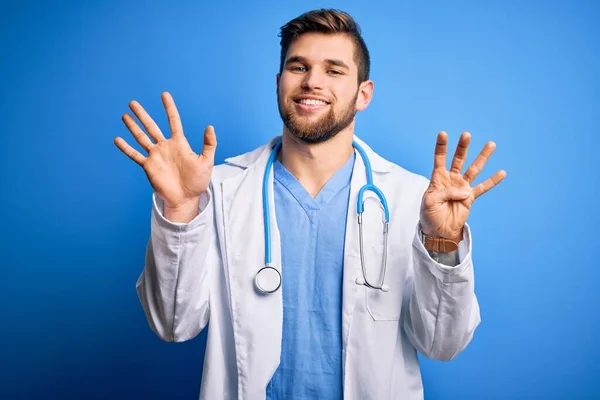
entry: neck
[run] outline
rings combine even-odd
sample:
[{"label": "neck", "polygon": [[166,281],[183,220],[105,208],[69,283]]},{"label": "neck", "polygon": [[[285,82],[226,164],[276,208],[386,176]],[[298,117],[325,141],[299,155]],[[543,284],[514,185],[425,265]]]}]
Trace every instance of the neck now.
[{"label": "neck", "polygon": [[352,145],[353,137],[353,126],[349,126],[334,137],[327,141],[322,143],[312,144],[307,144],[300,141],[291,135],[288,130],[284,127],[282,146],[281,150],[277,156],[278,159],[285,167],[303,186],[314,198],[317,195],[330,178],[348,161],[354,150]]}]

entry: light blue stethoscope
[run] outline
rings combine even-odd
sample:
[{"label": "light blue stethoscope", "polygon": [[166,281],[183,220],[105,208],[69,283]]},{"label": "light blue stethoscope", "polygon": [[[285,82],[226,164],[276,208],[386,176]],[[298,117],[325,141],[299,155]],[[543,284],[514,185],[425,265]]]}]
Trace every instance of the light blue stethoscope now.
[{"label": "light blue stethoscope", "polygon": [[[357,207],[359,234],[360,251],[362,271],[364,280],[359,278],[355,279],[357,284],[363,284],[369,288],[382,290],[384,292],[389,291],[389,286],[384,283],[385,279],[387,262],[387,242],[389,221],[390,219],[388,206],[384,195],[381,190],[374,185],[373,180],[373,176],[370,162],[363,148],[353,140],[353,145],[360,155],[365,166],[367,183],[359,190],[357,202]],[[378,197],[383,207],[385,218],[383,230],[384,243],[382,265],[382,273],[381,283],[377,285],[370,283],[367,277],[364,258],[362,216],[364,209],[364,202],[363,200],[364,192],[368,190],[374,192]],[[281,286],[282,278],[280,272],[271,265],[271,237],[268,192],[268,183],[271,170],[276,156],[281,147],[282,143],[280,141],[273,149],[268,160],[265,171],[263,181],[263,202],[264,224],[265,246],[265,261],[264,266],[257,273],[255,277],[255,285],[257,290],[264,294],[275,293]]]}]

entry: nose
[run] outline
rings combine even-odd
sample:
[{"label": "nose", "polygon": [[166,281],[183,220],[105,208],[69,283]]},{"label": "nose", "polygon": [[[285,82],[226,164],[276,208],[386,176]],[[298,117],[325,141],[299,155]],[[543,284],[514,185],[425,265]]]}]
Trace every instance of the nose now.
[{"label": "nose", "polygon": [[314,68],[313,68],[306,72],[302,85],[303,89],[310,90],[324,89],[324,78],[322,74]]}]

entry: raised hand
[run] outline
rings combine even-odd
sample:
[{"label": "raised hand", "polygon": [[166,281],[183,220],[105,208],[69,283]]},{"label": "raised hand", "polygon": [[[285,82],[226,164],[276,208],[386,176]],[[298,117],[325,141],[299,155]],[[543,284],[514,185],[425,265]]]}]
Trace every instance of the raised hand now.
[{"label": "raised hand", "polygon": [[164,201],[165,213],[167,209],[174,210],[189,209],[198,204],[200,195],[206,190],[209,184],[214,164],[214,158],[217,142],[213,127],[209,126],[205,129],[203,150],[201,154],[194,153],[184,135],[181,120],[173,99],[169,93],[165,92],[161,96],[168,118],[171,133],[171,137],[167,139],[153,120],[137,101],[130,102],[130,108],[149,134],[147,136],[130,114],[126,113],[121,118],[136,140],[148,153],[147,157],[138,152],[120,137],[115,137],[114,144],[124,153],[143,168],[153,188]]},{"label": "raised hand", "polygon": [[506,175],[505,170],[500,170],[483,182],[473,187],[471,185],[483,168],[495,149],[495,142],[487,143],[471,166],[462,174],[463,165],[467,157],[467,152],[470,141],[470,133],[464,132],[460,138],[452,162],[450,170],[446,170],[447,141],[449,136],[444,132],[439,132],[435,149],[434,166],[429,186],[425,192],[421,206],[420,218],[422,230],[426,235],[451,239],[458,241],[462,238],[462,231],[468,217],[472,205],[476,198],[487,192],[502,181]]}]

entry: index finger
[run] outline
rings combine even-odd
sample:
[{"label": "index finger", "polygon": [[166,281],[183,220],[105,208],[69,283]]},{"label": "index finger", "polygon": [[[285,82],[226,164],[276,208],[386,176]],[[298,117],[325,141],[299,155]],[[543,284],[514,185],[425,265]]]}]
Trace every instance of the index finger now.
[{"label": "index finger", "polygon": [[174,101],[172,97],[169,92],[164,92],[161,96],[162,101],[167,114],[169,124],[171,133],[171,137],[174,137],[183,134],[183,129],[180,117]]},{"label": "index finger", "polygon": [[447,148],[446,148],[448,136],[447,136],[446,132],[443,131],[438,134],[436,143],[434,159],[434,169],[441,168],[446,169],[446,160]]}]

